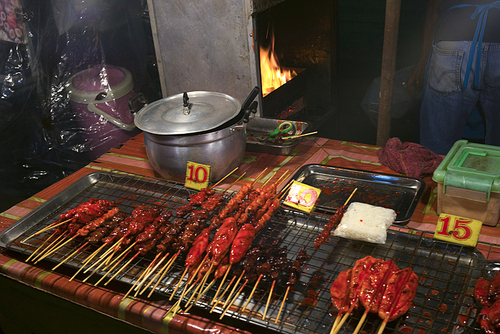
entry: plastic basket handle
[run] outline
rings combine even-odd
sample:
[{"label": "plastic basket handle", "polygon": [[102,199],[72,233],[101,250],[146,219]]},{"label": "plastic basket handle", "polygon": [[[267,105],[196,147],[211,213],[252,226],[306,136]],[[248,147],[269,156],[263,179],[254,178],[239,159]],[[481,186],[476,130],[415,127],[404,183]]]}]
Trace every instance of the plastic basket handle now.
[{"label": "plastic basket handle", "polygon": [[123,130],[129,131],[133,131],[136,127],[135,128],[135,124],[127,124],[119,120],[104,112],[95,106],[95,104],[91,103],[87,105],[88,110],[92,112],[105,118],[109,122]]}]

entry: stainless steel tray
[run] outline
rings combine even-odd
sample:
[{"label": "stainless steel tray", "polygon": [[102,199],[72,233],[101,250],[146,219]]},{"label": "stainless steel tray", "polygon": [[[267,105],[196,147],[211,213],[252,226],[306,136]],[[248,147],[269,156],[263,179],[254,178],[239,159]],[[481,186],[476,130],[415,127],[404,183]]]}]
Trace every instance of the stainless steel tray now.
[{"label": "stainless steel tray", "polygon": [[[0,246],[5,247],[15,239],[22,235],[30,236],[58,219],[60,214],[91,198],[96,198],[112,200],[119,202],[121,207],[127,212],[131,212],[134,205],[144,202],[160,202],[173,208],[180,205],[184,204],[190,193],[194,193],[194,191],[184,187],[180,184],[175,182],[165,183],[161,181],[141,176],[118,172],[94,172],[83,177],[25,216],[19,221],[8,228],[0,234]],[[30,253],[22,246],[19,251]]]},{"label": "stainless steel tray", "polygon": [[[270,154],[281,155],[289,155],[302,139],[300,137],[295,139],[289,140],[284,143],[275,143],[262,141],[257,139],[276,129],[283,120],[256,117],[251,119],[250,119],[247,125],[247,141],[246,150],[251,151],[262,152]],[[310,127],[311,124],[307,122],[295,121],[289,121],[294,124],[296,131],[295,135],[305,134]]]},{"label": "stainless steel tray", "polygon": [[380,206],[390,208],[396,211],[397,215],[395,223],[400,224],[406,223],[410,220],[419,201],[425,189],[426,185],[424,181],[414,178],[406,177],[346,168],[323,165],[312,164],[301,167],[293,177],[294,180],[322,189],[322,191],[317,201],[317,210],[329,212],[332,209],[336,210],[338,207],[342,206],[353,191],[358,188],[349,202],[362,202]]},{"label": "stainless steel tray", "polygon": [[[260,283],[247,306],[243,309],[253,287],[250,283],[238,294],[225,315],[243,329],[249,323],[259,326],[264,331],[288,333],[330,333],[334,318],[329,289],[331,284],[340,272],[354,265],[357,260],[369,255],[382,259],[393,259],[400,268],[411,266],[420,278],[414,305],[406,315],[388,324],[384,333],[436,333],[451,332],[455,328],[469,329],[468,325],[458,320],[463,313],[463,306],[467,301],[469,290],[474,284],[486,262],[482,253],[474,249],[432,240],[420,233],[410,234],[402,226],[388,232],[387,244],[379,245],[333,237],[318,250],[313,247],[314,240],[330,216],[319,212],[308,214],[282,206],[272,217],[270,222],[259,233],[253,245],[264,239],[277,241],[277,245],[285,249],[289,263],[294,261],[301,250],[305,249],[310,257],[303,267],[298,283],[294,285],[280,314],[281,303],[285,296],[288,271],[283,271],[277,279],[270,304],[266,306],[272,280],[265,280]],[[102,173],[98,172],[84,177],[32,212],[0,235],[1,246],[28,256],[44,241],[44,234],[23,244],[20,241],[55,220],[63,212],[92,197],[118,201],[120,206],[129,211],[139,203],[149,202],[174,208],[185,203],[189,194],[195,192],[177,183],[123,173]],[[155,296],[166,298],[174,294],[174,300],[180,298],[185,284],[174,291],[184,269],[182,258],[177,260],[171,270],[154,290]],[[129,284],[137,283],[154,256],[153,254],[133,260],[128,267],[113,279]],[[220,306],[214,307],[210,304],[221,280],[209,288],[206,294],[196,302],[196,309],[217,321],[222,315],[224,309]],[[81,245],[76,243],[65,246],[45,260],[59,263]],[[350,333],[360,320],[362,309],[352,314],[339,333]],[[63,264],[76,270],[82,267],[81,262],[93,250],[87,250]],[[375,332],[381,321],[374,315],[370,315],[363,326],[362,332]],[[104,274],[103,270],[98,272],[87,281],[94,283]],[[89,274],[80,273],[77,279],[87,279]],[[230,283],[231,274],[223,284]],[[240,281],[236,291],[245,283]],[[279,321],[274,321],[280,313]],[[205,282],[206,287],[212,282]]]}]

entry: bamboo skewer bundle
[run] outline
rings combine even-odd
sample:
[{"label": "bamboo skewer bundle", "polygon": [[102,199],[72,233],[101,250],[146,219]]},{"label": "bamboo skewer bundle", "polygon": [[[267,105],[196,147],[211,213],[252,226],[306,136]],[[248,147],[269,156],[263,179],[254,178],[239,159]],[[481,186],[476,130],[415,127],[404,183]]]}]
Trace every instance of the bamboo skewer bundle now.
[{"label": "bamboo skewer bundle", "polygon": [[[70,279],[71,281],[81,272],[89,275],[82,280],[86,283],[95,273],[102,272],[101,276],[94,285],[96,286],[106,279],[105,286],[114,279],[130,265],[139,254],[132,255],[131,250],[136,244],[132,241],[122,252],[124,236],[112,243],[104,243],[79,263],[81,263],[80,267]],[[148,288],[152,287],[149,297],[162,281],[179,254],[175,255],[168,261],[168,253],[162,257],[157,256],[144,270],[129,291],[125,294],[123,299],[135,290],[135,297],[145,292]],[[187,273],[187,268],[181,276],[174,290],[170,296],[170,300],[181,287],[183,282],[185,282],[180,300],[192,292],[191,296],[185,306],[191,308],[215,283],[215,279],[207,285],[211,269],[204,275],[202,281],[198,280],[191,284],[201,267],[197,267],[197,272],[185,281],[184,277]],[[243,272],[234,284],[236,276],[227,285],[222,293],[218,296],[227,278],[230,267],[225,273],[217,292],[212,301],[216,306],[222,306],[221,320],[248,283],[248,279],[244,280],[243,284],[239,284],[243,278]],[[59,235],[50,234],[43,244],[34,251],[28,260],[38,262],[50,256],[76,239],[78,235],[65,238],[65,232]],[[89,246],[89,242],[85,241],[74,250],[52,269],[56,269],[63,264],[74,258]],[[64,221],[56,224],[52,224],[23,240],[23,242],[35,236],[51,230],[68,221]],[[174,314],[180,310],[180,302],[171,310]],[[259,277],[251,293],[255,292],[261,278]],[[276,183],[285,177],[289,173],[286,171]],[[252,183],[256,182],[266,170],[264,170]],[[264,187],[271,180],[272,176],[264,183]],[[245,305],[245,309],[252,296],[251,294]],[[221,181],[210,188],[215,187]],[[276,283],[273,281],[273,289]]]}]

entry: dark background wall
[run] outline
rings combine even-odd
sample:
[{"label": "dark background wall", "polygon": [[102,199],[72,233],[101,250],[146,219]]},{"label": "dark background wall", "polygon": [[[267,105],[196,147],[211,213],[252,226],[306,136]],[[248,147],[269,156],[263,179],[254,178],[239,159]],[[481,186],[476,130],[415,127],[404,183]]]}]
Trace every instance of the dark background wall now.
[{"label": "dark background wall", "polygon": [[[13,82],[13,95],[0,97],[0,212],[27,198],[77,169],[85,165],[85,161],[71,158],[76,155],[67,154],[57,149],[57,142],[47,136],[54,128],[50,118],[43,114],[47,110],[47,98],[39,93],[47,89],[46,81],[34,82],[30,81],[30,63],[42,61],[54,63],[52,50],[57,51],[57,32],[51,24],[48,30],[46,20],[51,14],[48,0],[26,0],[29,23],[33,34],[35,53],[30,55],[22,48],[0,43],[0,63],[4,70],[0,74],[5,74],[5,71],[19,69],[23,80],[17,83]],[[368,144],[376,144],[376,123],[360,105],[363,98],[375,78],[379,77],[381,68],[385,13],[385,0],[364,0],[358,1],[338,0],[338,43],[337,47],[338,57],[338,95],[336,100],[338,113],[320,129],[319,136]],[[423,0],[402,1],[399,33],[397,69],[401,69],[416,63],[420,55],[423,27],[427,1]],[[393,121],[392,135],[400,136],[403,140],[416,141],[415,110],[410,110],[404,118]],[[152,86],[159,86],[155,74],[154,52],[146,7],[141,15],[148,47],[147,64]],[[145,1],[139,0],[135,0],[144,8]],[[4,83],[3,90],[9,87]]]},{"label": "dark background wall", "polygon": [[[361,106],[361,102],[374,80],[381,76],[381,69],[384,35],[385,13],[385,0],[367,0],[359,1],[339,0],[338,5],[338,86],[338,94],[337,103],[338,117],[334,117],[331,121],[320,129],[320,136],[369,144],[376,144],[376,122],[373,118],[374,114],[366,112]],[[423,34],[423,27],[428,0],[416,0],[414,1],[401,1],[401,10],[398,43],[396,70],[402,70],[417,63],[420,56]],[[392,119],[391,136],[398,136],[404,141],[413,141],[418,142],[418,125],[416,121],[418,105],[417,100],[402,118]]]}]

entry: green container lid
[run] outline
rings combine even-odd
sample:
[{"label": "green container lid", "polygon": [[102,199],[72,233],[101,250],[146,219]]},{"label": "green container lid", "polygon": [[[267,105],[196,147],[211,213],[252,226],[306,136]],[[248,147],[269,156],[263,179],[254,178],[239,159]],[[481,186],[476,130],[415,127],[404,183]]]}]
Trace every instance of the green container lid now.
[{"label": "green container lid", "polygon": [[436,170],[433,175],[433,180],[443,184],[443,192],[445,192],[446,186],[450,186],[484,192],[488,194],[487,198],[489,200],[491,192],[500,192],[500,147],[475,143],[470,143],[466,140],[459,140],[453,146]]}]

